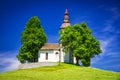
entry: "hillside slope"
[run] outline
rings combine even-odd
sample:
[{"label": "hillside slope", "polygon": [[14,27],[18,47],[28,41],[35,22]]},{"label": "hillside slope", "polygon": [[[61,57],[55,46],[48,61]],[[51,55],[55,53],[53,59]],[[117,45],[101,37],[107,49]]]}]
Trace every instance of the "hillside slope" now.
[{"label": "hillside slope", "polygon": [[34,68],[30,69],[18,70],[2,73],[0,75],[0,80],[120,80],[120,73],[116,72],[114,72],[103,70],[98,69],[94,68],[86,67],[80,67],[75,65],[62,63],[60,66],[54,66],[44,67]]}]

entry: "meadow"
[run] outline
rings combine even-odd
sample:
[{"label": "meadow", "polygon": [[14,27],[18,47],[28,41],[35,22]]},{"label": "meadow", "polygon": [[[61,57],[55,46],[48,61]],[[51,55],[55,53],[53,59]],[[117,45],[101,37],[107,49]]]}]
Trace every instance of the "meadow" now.
[{"label": "meadow", "polygon": [[71,64],[61,63],[60,65],[54,66],[48,66],[35,68],[27,69],[16,70],[2,73],[0,73],[0,80],[120,80],[120,72],[114,72],[105,70],[97,69],[98,68],[84,67],[78,66]]}]

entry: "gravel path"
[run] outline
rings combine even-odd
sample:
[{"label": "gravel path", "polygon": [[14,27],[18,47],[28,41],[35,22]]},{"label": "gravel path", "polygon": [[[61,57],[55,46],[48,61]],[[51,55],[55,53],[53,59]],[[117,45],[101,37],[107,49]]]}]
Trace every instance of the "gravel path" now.
[{"label": "gravel path", "polygon": [[47,66],[51,66],[58,65],[58,63],[52,62],[38,62],[36,63],[27,63],[19,65],[19,67],[17,68],[22,69],[33,68],[38,67]]}]

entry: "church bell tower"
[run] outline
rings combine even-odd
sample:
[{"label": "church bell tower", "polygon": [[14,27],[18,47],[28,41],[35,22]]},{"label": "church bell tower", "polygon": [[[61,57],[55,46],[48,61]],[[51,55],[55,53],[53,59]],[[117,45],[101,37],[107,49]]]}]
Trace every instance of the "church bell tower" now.
[{"label": "church bell tower", "polygon": [[[60,44],[61,50],[60,50],[64,55],[64,62],[69,63],[74,63],[73,57],[73,53],[72,52],[69,48],[67,53],[64,53],[62,50],[62,44]],[[66,8],[64,15],[64,19],[62,24],[60,28],[60,30],[64,30],[63,29],[70,26],[70,23],[68,14],[68,10]]]},{"label": "church bell tower", "polygon": [[64,29],[65,27],[70,26],[70,23],[68,13],[68,11],[67,8],[64,14],[64,19],[62,24],[60,28],[60,29]]}]

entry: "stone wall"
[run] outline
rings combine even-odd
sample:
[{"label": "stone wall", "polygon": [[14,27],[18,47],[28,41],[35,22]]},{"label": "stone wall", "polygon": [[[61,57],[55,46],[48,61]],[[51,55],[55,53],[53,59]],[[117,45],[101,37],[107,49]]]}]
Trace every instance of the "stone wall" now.
[{"label": "stone wall", "polygon": [[27,63],[19,65],[19,69],[22,69],[33,68],[45,66],[53,66],[58,65],[58,63],[52,62],[37,62],[35,63]]}]

